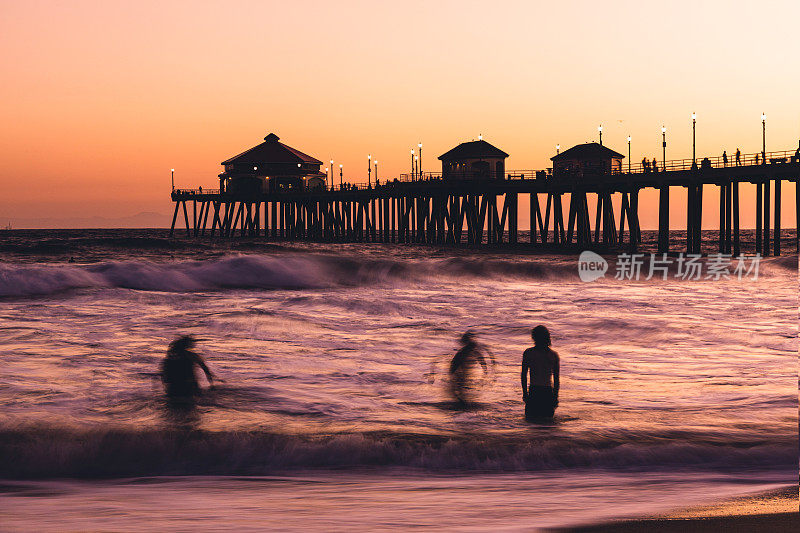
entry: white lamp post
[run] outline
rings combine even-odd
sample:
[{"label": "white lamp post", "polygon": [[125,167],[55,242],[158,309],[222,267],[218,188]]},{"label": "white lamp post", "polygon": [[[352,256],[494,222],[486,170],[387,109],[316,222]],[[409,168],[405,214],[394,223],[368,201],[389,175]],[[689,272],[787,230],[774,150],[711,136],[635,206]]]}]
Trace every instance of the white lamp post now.
[{"label": "white lamp post", "polygon": [[693,129],[693,162],[692,167],[696,167],[696,113],[694,112],[692,113]]},{"label": "white lamp post", "polygon": [[418,169],[420,177],[421,180],[422,176],[422,142],[418,143],[419,155],[419,160]]}]

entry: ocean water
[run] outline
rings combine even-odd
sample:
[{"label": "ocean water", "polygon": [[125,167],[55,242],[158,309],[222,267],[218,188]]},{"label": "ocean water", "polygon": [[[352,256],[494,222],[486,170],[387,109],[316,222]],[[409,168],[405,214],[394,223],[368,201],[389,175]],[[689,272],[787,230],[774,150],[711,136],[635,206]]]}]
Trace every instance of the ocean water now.
[{"label": "ocean water", "polygon": [[[570,525],[650,513],[796,482],[798,460],[797,343],[797,255],[762,259],[757,279],[619,281],[610,276],[587,284],[579,279],[575,256],[379,245],[285,245],[257,242],[169,241],[162,232],[113,230],[89,232],[7,232],[0,235],[0,516],[4,529],[158,531],[198,526],[208,529],[371,530],[417,527],[436,530],[517,530]],[[547,324],[561,358],[562,388],[557,416],[551,425],[524,422],[518,367],[533,325]],[[195,409],[175,411],[165,403],[156,373],[169,341],[186,332],[202,338],[197,349],[222,381],[201,397]],[[477,389],[475,406],[458,409],[447,394],[447,366],[465,330],[475,331],[497,362]]]}]

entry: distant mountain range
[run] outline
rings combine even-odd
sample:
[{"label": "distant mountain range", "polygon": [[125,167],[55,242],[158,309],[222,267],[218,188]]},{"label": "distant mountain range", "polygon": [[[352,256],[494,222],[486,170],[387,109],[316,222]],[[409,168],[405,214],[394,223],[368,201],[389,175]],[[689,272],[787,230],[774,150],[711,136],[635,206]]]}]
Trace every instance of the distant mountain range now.
[{"label": "distant mountain range", "polygon": [[72,217],[24,218],[0,218],[0,229],[8,228],[9,224],[12,229],[91,229],[124,228],[169,228],[171,221],[171,216],[163,213],[149,212],[141,212],[130,216],[113,218],[95,216],[89,217]]}]

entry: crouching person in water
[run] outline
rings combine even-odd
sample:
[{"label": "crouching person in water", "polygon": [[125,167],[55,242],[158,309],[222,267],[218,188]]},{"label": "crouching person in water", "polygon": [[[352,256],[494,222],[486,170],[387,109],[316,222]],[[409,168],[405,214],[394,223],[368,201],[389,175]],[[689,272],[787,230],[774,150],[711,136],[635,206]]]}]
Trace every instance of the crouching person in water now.
[{"label": "crouching person in water", "polygon": [[[560,368],[559,355],[550,348],[551,342],[550,333],[545,326],[540,325],[532,329],[532,336],[534,343],[534,347],[526,349],[523,354],[522,362],[521,381],[525,406],[525,416],[527,420],[546,418],[552,418],[558,403]],[[530,390],[528,386],[527,375],[530,371]]]},{"label": "crouching person in water", "polygon": [[161,378],[165,388],[165,393],[170,401],[178,401],[191,402],[199,394],[200,389],[195,371],[197,366],[203,370],[210,386],[213,386],[214,376],[200,355],[190,350],[196,345],[196,339],[190,335],[184,335],[170,343],[167,354],[161,365]]},{"label": "crouching person in water", "polygon": [[468,331],[460,337],[461,347],[451,361],[449,369],[451,392],[455,401],[464,406],[475,400],[474,390],[478,387],[472,375],[472,369],[479,364],[483,369],[484,377],[488,377],[489,370],[484,353],[486,351],[494,364],[494,358],[490,351],[484,346],[476,342],[474,332]]}]

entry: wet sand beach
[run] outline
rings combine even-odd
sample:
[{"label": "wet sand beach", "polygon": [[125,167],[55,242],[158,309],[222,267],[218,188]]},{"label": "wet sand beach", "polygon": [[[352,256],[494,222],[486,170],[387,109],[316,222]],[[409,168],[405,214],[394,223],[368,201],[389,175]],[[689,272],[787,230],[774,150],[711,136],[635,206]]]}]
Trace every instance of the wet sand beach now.
[{"label": "wet sand beach", "polygon": [[632,520],[615,521],[607,523],[567,529],[552,529],[548,531],[570,531],[584,533],[627,533],[650,532],[673,532],[690,533],[695,532],[722,531],[730,533],[741,532],[787,532],[800,530],[800,514],[798,510],[798,486],[789,486],[784,488],[755,495],[734,498],[713,504],[678,510],[664,515]]}]

